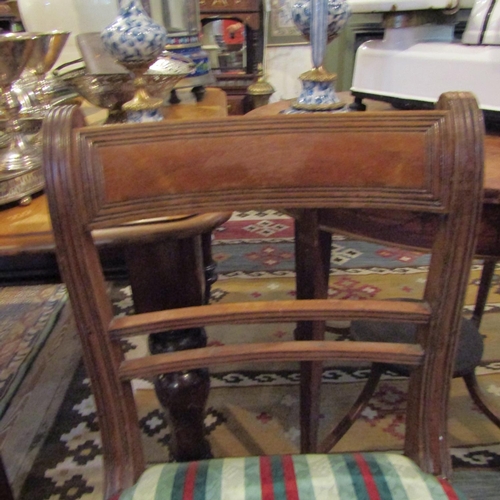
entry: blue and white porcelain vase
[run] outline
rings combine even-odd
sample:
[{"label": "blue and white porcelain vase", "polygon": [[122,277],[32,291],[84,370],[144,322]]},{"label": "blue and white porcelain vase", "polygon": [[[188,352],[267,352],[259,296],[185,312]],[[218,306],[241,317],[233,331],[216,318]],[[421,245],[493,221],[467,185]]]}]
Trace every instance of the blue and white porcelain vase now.
[{"label": "blue and white porcelain vase", "polygon": [[131,71],[135,77],[134,82],[136,89],[134,98],[123,105],[123,109],[127,112],[128,120],[136,122],[147,121],[160,121],[163,117],[160,109],[163,104],[163,99],[150,97],[145,88],[144,74],[152,63],[158,58],[164,49],[167,41],[167,33],[165,28],[152,20],[145,10],[140,0],[120,0],[118,16],[113,22],[102,31],[101,36],[104,46],[114,57],[117,61]]},{"label": "blue and white porcelain vase", "polygon": [[[345,0],[323,0],[327,8],[327,26],[326,37],[328,43],[337,37],[347,22],[351,14],[350,8],[348,4]],[[292,7],[292,18],[295,25],[306,39],[310,41],[311,24],[313,0],[296,0]]]},{"label": "blue and white porcelain vase", "polygon": [[341,102],[335,93],[334,84],[337,76],[326,71],[323,66],[323,62],[327,44],[338,36],[350,16],[350,8],[345,0],[297,0],[292,8],[292,17],[295,24],[305,37],[311,41],[313,69],[301,75],[302,89],[300,96],[292,105],[292,111],[346,111],[345,103]]},{"label": "blue and white porcelain vase", "polygon": [[164,27],[154,21],[145,11],[140,0],[120,0],[118,17],[102,31],[101,36],[104,45],[117,61],[124,65],[137,63],[154,62],[163,50],[167,42],[167,33]]}]

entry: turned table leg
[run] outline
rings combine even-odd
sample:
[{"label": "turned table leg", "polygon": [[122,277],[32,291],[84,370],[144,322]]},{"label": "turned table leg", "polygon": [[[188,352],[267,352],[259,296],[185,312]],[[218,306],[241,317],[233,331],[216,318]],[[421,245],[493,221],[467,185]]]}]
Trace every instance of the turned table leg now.
[{"label": "turned table leg", "polygon": [[201,235],[203,261],[203,265],[205,276],[205,284],[204,303],[208,304],[210,300],[210,294],[212,285],[217,281],[217,273],[216,271],[217,267],[216,263],[213,259],[212,252],[212,232],[208,232]]},{"label": "turned table leg", "polygon": [[[126,250],[126,258],[136,313],[150,312],[157,310],[203,304],[206,300],[206,276],[213,275],[213,269],[206,271],[204,265],[212,260],[202,255],[202,237],[199,235],[194,237],[142,245],[136,244],[128,246]],[[175,461],[187,461],[211,457],[210,448],[204,432],[205,409],[210,384],[208,371],[202,369],[162,375],[156,378],[155,387],[158,398],[166,410],[172,430],[171,452]],[[149,341],[151,353],[157,353],[206,346],[206,336],[203,328],[194,328],[188,330],[172,331],[151,335]]]},{"label": "turned table leg", "polygon": [[[181,462],[208,458],[212,457],[210,447],[205,435],[204,425],[205,409],[210,387],[209,374],[207,368],[189,371],[164,374],[156,377],[154,383],[158,399],[167,412],[169,423],[172,429],[172,439],[170,445],[171,452],[175,460]],[[187,330],[172,331],[151,335],[149,339],[150,352],[154,354],[206,346],[206,336],[203,328],[194,328]]]}]

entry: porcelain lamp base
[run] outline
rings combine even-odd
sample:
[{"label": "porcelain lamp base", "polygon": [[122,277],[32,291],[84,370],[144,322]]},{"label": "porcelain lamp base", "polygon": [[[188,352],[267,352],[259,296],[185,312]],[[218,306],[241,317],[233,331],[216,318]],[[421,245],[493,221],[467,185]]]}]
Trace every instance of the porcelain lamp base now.
[{"label": "porcelain lamp base", "polygon": [[346,105],[338,97],[335,92],[334,83],[336,79],[336,75],[328,72],[322,67],[318,67],[306,72],[299,76],[302,83],[302,90],[300,95],[296,101],[295,100],[291,107],[297,110],[312,111],[334,111],[343,109]]}]

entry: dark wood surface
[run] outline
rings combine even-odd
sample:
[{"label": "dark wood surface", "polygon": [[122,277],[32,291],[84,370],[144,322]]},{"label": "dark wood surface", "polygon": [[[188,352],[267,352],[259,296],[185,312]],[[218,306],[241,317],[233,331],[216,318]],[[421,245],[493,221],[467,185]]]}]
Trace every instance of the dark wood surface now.
[{"label": "dark wood surface", "polygon": [[[33,199],[32,203],[27,206],[13,205],[0,211],[0,285],[25,285],[45,283],[55,283],[61,281],[55,255],[55,244],[51,227],[46,196],[42,194]],[[148,228],[125,227],[110,233],[103,233],[95,235],[100,247],[100,254],[108,279],[128,279],[127,255],[125,255],[123,243],[132,239],[154,242],[155,239],[175,241],[189,239],[202,234],[208,234],[227,219],[229,214],[225,212],[194,215],[188,215],[166,221],[163,225],[158,224]],[[207,257],[206,265],[210,267],[210,258]]]},{"label": "dark wood surface", "polygon": [[[379,113],[261,118],[234,117],[221,120],[80,128],[77,107],[59,107],[49,114],[46,124],[47,189],[62,273],[71,297],[100,419],[108,496],[131,484],[144,467],[137,417],[132,391],[127,381],[134,376],[146,377],[238,361],[302,360],[307,364],[334,357],[350,360],[397,360],[412,365],[409,394],[405,452],[425,470],[446,476],[450,471],[447,437],[447,402],[461,312],[473,252],[483,184],[480,111],[470,94],[451,94],[441,99],[438,111]],[[304,270],[317,264],[318,251],[310,252],[311,242],[320,241],[320,228],[314,215],[320,207],[407,209],[424,211],[440,220],[433,246],[434,255],[422,303],[374,301],[297,300],[280,304],[264,302],[200,306],[147,313],[114,320],[99,258],[91,233],[142,218],[197,212],[291,207],[299,208],[307,217],[310,235],[297,243],[305,258]],[[348,317],[405,319],[419,324],[419,345],[322,342],[304,330],[300,342],[204,347],[203,340],[194,339],[195,348],[125,361],[118,343],[124,335],[163,332],[165,328],[188,329],[214,323],[318,321]],[[117,155],[133,164],[140,162],[140,170],[124,168]],[[308,410],[301,423],[319,415]],[[315,451],[313,442],[303,451]],[[315,395],[314,379],[310,387]]]}]

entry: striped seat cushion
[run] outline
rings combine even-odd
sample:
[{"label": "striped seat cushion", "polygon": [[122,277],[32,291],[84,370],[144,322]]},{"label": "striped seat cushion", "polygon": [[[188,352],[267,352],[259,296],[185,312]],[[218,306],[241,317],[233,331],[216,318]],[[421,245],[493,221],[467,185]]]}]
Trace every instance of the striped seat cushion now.
[{"label": "striped seat cushion", "polygon": [[354,453],[350,454],[315,454],[216,459],[185,463],[172,463],[153,466],[144,472],[137,484],[120,495],[119,500],[300,500],[392,500],[428,500],[432,499],[453,500],[466,500],[465,496],[451,487],[449,483],[424,473],[409,459],[401,455],[389,453]]}]

